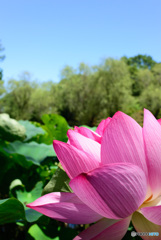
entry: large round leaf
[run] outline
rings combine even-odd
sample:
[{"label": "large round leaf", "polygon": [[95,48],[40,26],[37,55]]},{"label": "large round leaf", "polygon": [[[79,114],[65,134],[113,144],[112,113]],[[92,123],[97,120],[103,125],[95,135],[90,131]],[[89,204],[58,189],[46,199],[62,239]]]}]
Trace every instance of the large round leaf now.
[{"label": "large round leaf", "polygon": [[30,140],[34,137],[38,135],[44,135],[46,132],[40,127],[38,127],[31,123],[30,121],[26,120],[19,120],[19,123],[25,127],[26,131],[26,137],[25,141],[29,141]]},{"label": "large round leaf", "polygon": [[30,160],[36,164],[38,164],[39,165],[41,161],[48,157],[52,157],[56,156],[55,152],[52,145],[40,144],[39,144],[35,142],[23,143],[19,141],[15,141],[15,142],[9,144],[6,150],[10,153],[17,153],[23,155],[29,160]]}]

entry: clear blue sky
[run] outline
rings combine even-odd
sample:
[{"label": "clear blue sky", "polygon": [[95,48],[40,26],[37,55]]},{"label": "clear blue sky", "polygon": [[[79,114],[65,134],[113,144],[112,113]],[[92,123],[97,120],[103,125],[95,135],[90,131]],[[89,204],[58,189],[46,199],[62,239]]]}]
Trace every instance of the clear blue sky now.
[{"label": "clear blue sky", "polygon": [[60,78],[60,70],[66,65],[70,65],[76,69],[81,61],[91,65],[100,64],[101,60],[108,57],[112,57],[118,59],[123,56],[134,56],[138,54],[147,54],[152,56],[154,60],[161,62],[161,0],[137,0],[133,1],[127,0],[13,0],[2,0],[0,4],[1,9],[0,18],[0,36],[1,42],[5,49],[4,54],[7,56],[3,63],[0,63],[4,73],[4,81],[13,77],[17,79],[20,74],[24,71],[28,71],[32,74],[33,78],[42,81],[52,80],[58,82]]}]

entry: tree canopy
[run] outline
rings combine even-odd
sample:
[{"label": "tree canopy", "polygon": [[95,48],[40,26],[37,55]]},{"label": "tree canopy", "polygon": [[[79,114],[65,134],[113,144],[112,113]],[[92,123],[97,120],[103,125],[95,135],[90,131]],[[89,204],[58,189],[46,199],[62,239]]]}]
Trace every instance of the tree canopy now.
[{"label": "tree canopy", "polygon": [[28,73],[24,73],[19,79],[10,79],[5,89],[6,92],[0,100],[0,112],[5,112],[10,114],[10,116],[16,119],[26,119],[41,122],[41,116],[45,113],[57,113],[65,117],[68,122],[71,126],[85,124],[91,126],[97,125],[100,120],[109,116],[112,117],[115,112],[119,110],[124,112],[132,116],[140,117],[140,112],[145,107],[151,110],[157,118],[161,117],[161,64],[154,61],[151,56],[144,55],[140,55],[128,58],[123,56],[119,61],[111,58],[105,59],[99,66],[90,66],[81,62],[77,69],[70,66],[65,66],[61,72],[61,79],[59,83],[48,82],[39,84],[33,81]]}]

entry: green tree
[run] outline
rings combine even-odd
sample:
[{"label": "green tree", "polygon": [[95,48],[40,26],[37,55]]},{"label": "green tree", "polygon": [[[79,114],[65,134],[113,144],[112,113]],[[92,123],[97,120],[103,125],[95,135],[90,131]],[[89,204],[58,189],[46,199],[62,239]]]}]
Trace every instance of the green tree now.
[{"label": "green tree", "polygon": [[81,64],[80,62],[79,69],[79,74],[87,76],[91,74],[91,70],[89,66],[86,64],[82,62]]},{"label": "green tree", "polygon": [[133,95],[136,96],[140,96],[143,90],[149,86],[149,85],[154,83],[154,76],[152,72],[152,71],[147,68],[148,69],[140,69],[136,72],[135,77],[135,79],[133,79],[133,83],[132,87]]},{"label": "green tree", "polygon": [[20,76],[20,80],[17,80],[13,79],[9,80],[7,87],[7,92],[4,96],[0,101],[0,107],[1,107],[0,111],[8,113],[12,117],[16,119],[29,119],[29,120],[41,122],[41,116],[46,113],[56,113],[55,102],[54,98],[53,93],[51,89],[54,84],[51,82],[46,82],[41,84],[37,84],[37,83],[31,80],[31,77],[29,73],[25,72]]},{"label": "green tree", "polygon": [[[125,56],[121,58],[127,65],[129,69],[130,76],[133,81],[132,88],[132,95],[134,96],[138,96],[141,94],[142,90],[142,80],[140,83],[140,75],[146,75],[150,75],[150,70],[155,66],[156,62],[156,61],[153,60],[151,56],[145,55],[143,55],[139,54],[139,55],[132,57],[128,58]],[[142,71],[143,70],[148,70],[146,71]],[[149,80],[149,76],[148,77]],[[141,71],[141,74],[140,73]]]},{"label": "green tree", "polygon": [[74,75],[76,72],[76,70],[70,66],[68,65],[64,67],[61,71],[60,75],[61,79],[67,79]]},{"label": "green tree", "polygon": [[154,84],[160,86],[161,86],[161,63],[159,63],[155,64],[155,65],[152,69],[152,73],[154,77]]},{"label": "green tree", "polygon": [[157,118],[161,118],[161,87],[155,86],[153,83],[143,90],[141,97],[140,95],[140,104],[142,108],[146,108],[150,110],[154,115]]},{"label": "green tree", "polygon": [[127,65],[122,61],[111,59],[106,59],[103,64],[94,69],[94,71],[85,65],[80,65],[88,69],[88,75],[85,71],[80,72],[78,68],[78,74],[75,73],[63,79],[56,87],[55,91],[56,97],[56,104],[59,114],[63,115],[66,118],[70,125],[75,125],[86,124],[92,126],[97,124],[102,118],[106,118],[108,116],[112,116],[117,110],[122,110],[129,114],[133,113],[138,107],[136,100],[131,95],[131,90],[132,80],[131,80]]},{"label": "green tree", "polygon": [[9,80],[7,88],[7,94],[0,100],[2,101],[4,106],[3,108],[3,112],[9,113],[11,117],[12,117],[16,119],[27,119],[29,118],[31,113],[29,111],[29,103],[30,97],[35,87],[33,83],[26,79],[27,75],[29,79],[29,74],[25,73],[21,76],[21,80],[17,80],[13,79]]},{"label": "green tree", "polygon": [[114,113],[119,110],[125,111],[128,115],[135,111],[138,106],[137,102],[135,100],[131,95],[132,81],[129,73],[128,68],[124,61],[117,60],[111,59],[107,59],[101,67],[98,73],[100,83],[102,86],[102,95],[105,106],[104,109],[106,109],[106,116],[113,116]]},{"label": "green tree", "polygon": [[46,114],[55,113],[57,112],[55,105],[55,101],[54,96],[52,93],[51,89],[53,85],[54,84],[50,82],[46,82],[36,87],[32,92],[28,103],[28,107],[30,114],[30,120],[40,122],[41,120],[42,115],[46,113]]},{"label": "green tree", "polygon": [[66,118],[70,125],[79,125],[83,124],[92,125],[96,122],[96,116],[98,117],[101,107],[99,109],[101,96],[99,90],[99,86],[97,85],[97,81],[91,73],[90,75],[91,69],[86,65],[82,63],[81,64],[78,69],[77,74],[73,73],[71,76],[67,75],[65,79],[62,79],[60,83],[54,88],[55,99],[57,108],[59,113]]},{"label": "green tree", "polygon": [[156,63],[157,62],[153,60],[151,56],[147,55],[143,55],[139,54],[139,55],[133,57],[127,58],[126,56],[122,57],[122,61],[123,59],[126,63],[128,65],[132,67],[132,66],[135,67],[139,69],[141,68],[146,69],[144,68],[152,69],[152,68]]}]

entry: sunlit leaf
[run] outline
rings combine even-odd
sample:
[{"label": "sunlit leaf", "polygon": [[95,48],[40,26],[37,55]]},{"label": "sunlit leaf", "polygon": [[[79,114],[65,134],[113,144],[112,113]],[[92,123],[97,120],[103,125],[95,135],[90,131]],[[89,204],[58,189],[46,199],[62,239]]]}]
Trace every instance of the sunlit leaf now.
[{"label": "sunlit leaf", "polygon": [[45,114],[42,116],[42,120],[45,125],[43,127],[48,133],[50,137],[51,141],[55,140],[54,139],[67,142],[67,130],[69,129],[67,121],[62,116],[55,114]]},{"label": "sunlit leaf", "polygon": [[29,121],[28,120],[24,121],[25,120],[19,120],[19,123],[25,127],[26,131],[26,137],[25,141],[31,140],[32,138],[36,136],[41,134],[42,135],[46,134],[45,133],[45,131],[40,127],[38,127],[33,124]]},{"label": "sunlit leaf", "polygon": [[28,232],[35,240],[59,240],[59,237],[51,238],[45,235],[41,229],[37,224],[35,224],[31,226]]}]

